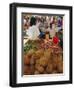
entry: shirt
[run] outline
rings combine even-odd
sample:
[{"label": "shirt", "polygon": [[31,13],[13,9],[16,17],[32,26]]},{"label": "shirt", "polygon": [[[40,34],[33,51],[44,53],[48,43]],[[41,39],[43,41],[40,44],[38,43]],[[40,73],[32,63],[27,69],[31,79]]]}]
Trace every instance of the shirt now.
[{"label": "shirt", "polygon": [[27,34],[29,37],[29,39],[34,40],[36,40],[38,37],[40,33],[38,28],[36,28],[38,27],[34,25],[31,27],[29,27],[28,31],[27,29]]},{"label": "shirt", "polygon": [[50,29],[49,31],[51,39],[52,38],[55,36],[56,30]]}]

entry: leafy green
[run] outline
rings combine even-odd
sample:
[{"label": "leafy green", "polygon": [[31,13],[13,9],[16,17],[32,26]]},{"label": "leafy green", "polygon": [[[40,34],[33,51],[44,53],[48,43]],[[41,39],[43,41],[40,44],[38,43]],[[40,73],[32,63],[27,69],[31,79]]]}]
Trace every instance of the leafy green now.
[{"label": "leafy green", "polygon": [[24,47],[24,51],[26,54],[29,50],[34,49],[32,50],[37,50],[37,46],[35,42],[34,44],[34,41],[29,41],[31,42],[27,42]]}]

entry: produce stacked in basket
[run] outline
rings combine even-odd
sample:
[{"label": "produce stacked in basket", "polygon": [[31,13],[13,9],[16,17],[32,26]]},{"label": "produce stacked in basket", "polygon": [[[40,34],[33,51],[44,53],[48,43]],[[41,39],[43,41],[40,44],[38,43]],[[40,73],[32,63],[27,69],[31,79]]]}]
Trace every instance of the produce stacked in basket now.
[{"label": "produce stacked in basket", "polygon": [[[24,51],[24,70],[23,68],[24,72],[24,75],[28,75],[41,74],[48,74],[59,73],[63,73],[63,56],[61,52],[63,51],[59,48],[55,48],[51,46],[50,47],[50,43],[48,49],[47,47],[46,49],[44,44],[44,48],[40,46],[43,44],[43,40],[38,40],[36,41],[29,41],[25,44]],[[58,51],[57,52],[57,53],[54,52]]]}]

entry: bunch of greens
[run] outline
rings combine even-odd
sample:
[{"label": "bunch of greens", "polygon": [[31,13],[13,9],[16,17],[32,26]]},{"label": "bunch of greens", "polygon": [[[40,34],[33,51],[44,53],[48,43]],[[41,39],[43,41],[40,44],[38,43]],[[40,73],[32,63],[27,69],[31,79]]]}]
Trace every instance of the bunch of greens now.
[{"label": "bunch of greens", "polygon": [[34,43],[34,41],[30,41],[26,43],[24,47],[24,53],[27,53],[29,50],[34,49],[32,50],[37,50],[37,45],[38,44]]}]

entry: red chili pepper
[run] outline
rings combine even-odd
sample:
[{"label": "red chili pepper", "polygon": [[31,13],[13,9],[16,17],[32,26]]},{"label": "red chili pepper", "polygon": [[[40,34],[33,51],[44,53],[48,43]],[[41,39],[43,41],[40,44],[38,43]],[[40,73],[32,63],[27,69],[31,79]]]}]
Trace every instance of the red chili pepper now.
[{"label": "red chili pepper", "polygon": [[53,36],[53,43],[57,44],[59,42],[59,38],[55,36],[54,38]]}]

